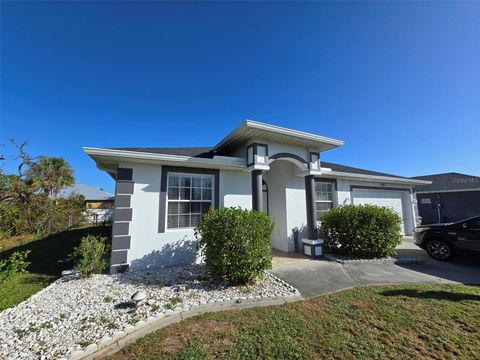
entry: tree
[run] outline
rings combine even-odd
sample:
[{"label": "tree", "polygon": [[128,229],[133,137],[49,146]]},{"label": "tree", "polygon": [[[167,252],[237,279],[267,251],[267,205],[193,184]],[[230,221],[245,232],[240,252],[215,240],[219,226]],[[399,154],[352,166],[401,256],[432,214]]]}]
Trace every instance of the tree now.
[{"label": "tree", "polygon": [[59,197],[60,190],[74,183],[73,171],[67,162],[62,158],[42,156],[35,158],[29,155],[25,150],[26,142],[19,145],[14,140],[10,141],[18,150],[18,155],[15,159],[20,161],[17,174],[6,174],[0,167],[0,236],[8,236],[25,233],[29,233],[38,236],[45,235],[65,229],[71,223],[76,224],[82,220],[84,208],[84,198],[75,194],[69,197]]},{"label": "tree", "polygon": [[63,158],[39,156],[38,161],[31,163],[26,173],[28,179],[32,181],[34,187],[36,186],[42,190],[43,192],[51,197],[56,198],[60,190],[66,186],[70,186],[74,183],[73,170]]}]

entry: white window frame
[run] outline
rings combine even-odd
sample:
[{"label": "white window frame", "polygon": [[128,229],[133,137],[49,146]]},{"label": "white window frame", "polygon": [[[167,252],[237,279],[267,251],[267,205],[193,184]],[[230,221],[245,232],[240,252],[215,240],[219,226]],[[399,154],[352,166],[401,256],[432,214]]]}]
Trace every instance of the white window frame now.
[{"label": "white window frame", "polygon": [[[189,227],[168,227],[168,217],[169,213],[168,211],[170,202],[174,202],[178,203],[183,202],[189,203],[193,202],[210,203],[210,207],[214,209],[215,199],[215,175],[211,174],[195,173],[181,172],[173,171],[169,171],[167,174],[166,197],[165,216],[165,230],[169,232],[176,231],[187,230],[191,230],[195,228],[191,226]],[[188,200],[174,199],[170,200],[168,195],[169,193],[169,189],[170,175],[183,176],[196,177],[194,176],[205,177],[210,177],[212,186],[211,187],[211,200]],[[190,184],[190,192],[192,188],[193,188]],[[192,214],[190,211],[190,217]],[[201,189],[203,190],[203,186]]]},{"label": "white window frame", "polygon": [[[334,208],[334,183],[327,181],[317,181],[316,179],[315,184],[315,204],[320,203],[328,203],[332,204],[330,209]],[[331,200],[318,200],[317,197],[317,184],[325,184],[330,186],[330,188]],[[317,222],[321,220],[318,219],[318,213],[322,211],[317,210],[316,205],[315,206],[315,218]],[[328,211],[325,211],[321,213],[325,213]]]}]

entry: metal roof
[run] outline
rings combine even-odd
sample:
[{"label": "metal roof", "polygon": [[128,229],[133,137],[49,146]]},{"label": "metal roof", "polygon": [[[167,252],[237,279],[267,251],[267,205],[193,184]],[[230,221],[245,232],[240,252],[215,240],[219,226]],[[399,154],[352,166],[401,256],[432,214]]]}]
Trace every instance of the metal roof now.
[{"label": "metal roof", "polygon": [[453,172],[445,173],[428,175],[412,177],[414,179],[421,180],[425,180],[432,181],[432,184],[428,185],[420,185],[415,187],[417,192],[443,191],[480,189],[480,177],[471,175]]},{"label": "metal roof", "polygon": [[67,197],[73,195],[81,195],[87,200],[94,200],[98,201],[107,200],[114,200],[114,195],[105,191],[86,184],[77,183],[69,187],[64,188],[60,192],[60,197]]}]

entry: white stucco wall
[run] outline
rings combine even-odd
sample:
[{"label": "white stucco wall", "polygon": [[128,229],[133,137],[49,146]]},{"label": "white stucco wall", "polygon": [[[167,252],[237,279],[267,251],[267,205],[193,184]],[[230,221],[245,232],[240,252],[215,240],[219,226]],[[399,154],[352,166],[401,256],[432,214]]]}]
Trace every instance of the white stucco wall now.
[{"label": "white stucco wall", "polygon": [[269,193],[269,216],[275,223],[274,230],[272,236],[272,246],[277,249],[289,252],[294,251],[295,247],[292,230],[296,227],[302,230],[306,227],[306,199],[304,185],[304,178],[296,176],[296,169],[294,164],[284,160],[276,160],[270,166],[270,170],[265,172],[263,176],[267,184]]},{"label": "white stucco wall", "polygon": [[[131,243],[127,259],[131,270],[195,262],[199,260],[196,248],[196,242],[193,229],[175,230],[167,230],[163,233],[159,233],[161,166],[142,164],[122,164],[121,167],[133,168],[134,193],[131,199],[131,205],[133,209],[129,232]],[[238,206],[251,209],[251,181],[250,173],[235,171],[229,171],[221,170],[220,174],[219,203],[225,206]]]},{"label": "white stucco wall", "polygon": [[[129,230],[131,242],[127,260],[131,270],[186,263],[198,262],[198,257],[193,229],[159,231],[161,166],[144,164],[125,164],[119,166],[133,169],[134,193],[131,199],[131,205],[133,209],[132,219]],[[285,251],[294,251],[295,247],[292,231],[293,228],[299,228],[302,232],[299,237],[304,237],[306,232],[306,202],[304,178],[296,175],[297,169],[293,163],[285,160],[275,160],[270,166],[270,170],[263,173],[264,178],[268,186],[269,193],[268,197],[269,215],[275,222],[275,228],[272,237],[272,247]],[[225,206],[239,206],[250,210],[252,205],[251,190],[251,172],[221,170],[219,185],[219,204]],[[363,186],[382,187],[380,183],[374,182],[338,179],[334,200],[335,205],[351,204],[350,186],[355,185]],[[383,183],[385,187],[405,188],[405,197],[406,211],[414,227],[412,196],[408,191],[409,187]]]},{"label": "white stucco wall", "polygon": [[251,173],[242,171],[232,171],[220,170],[220,206],[233,207],[239,206],[246,209],[252,209],[251,182]]}]

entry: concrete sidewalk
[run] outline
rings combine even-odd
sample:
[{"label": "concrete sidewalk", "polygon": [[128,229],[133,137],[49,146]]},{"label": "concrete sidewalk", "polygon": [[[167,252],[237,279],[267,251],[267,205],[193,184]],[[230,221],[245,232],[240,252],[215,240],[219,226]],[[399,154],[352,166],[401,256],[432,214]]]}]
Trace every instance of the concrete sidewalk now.
[{"label": "concrete sidewalk", "polygon": [[425,252],[411,243],[405,242],[397,248],[399,255],[417,256],[425,260],[425,264],[400,265],[369,262],[352,263],[343,265],[325,260],[310,261],[274,266],[271,272],[280,278],[298,289],[304,298],[316,296],[360,285],[393,284],[455,283],[480,284],[480,259],[476,257],[459,257],[452,262],[442,262],[431,259]]}]

